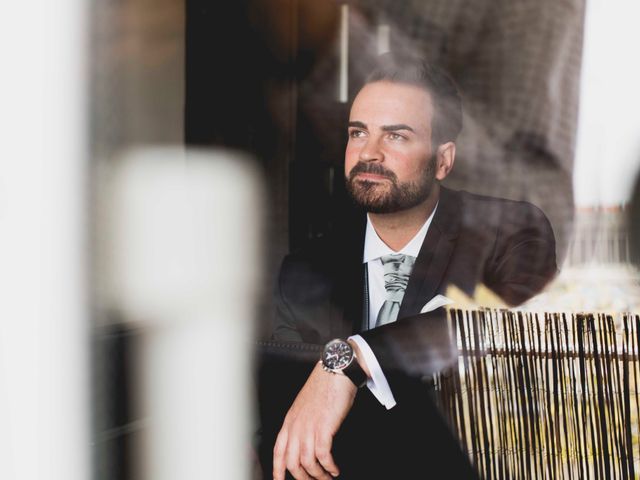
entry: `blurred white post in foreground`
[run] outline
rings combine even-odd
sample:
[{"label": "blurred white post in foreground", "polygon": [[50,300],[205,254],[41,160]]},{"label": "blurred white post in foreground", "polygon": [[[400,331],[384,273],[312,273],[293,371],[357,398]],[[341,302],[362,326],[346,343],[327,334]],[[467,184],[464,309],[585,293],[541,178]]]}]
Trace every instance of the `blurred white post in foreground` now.
[{"label": "blurred white post in foreground", "polygon": [[142,442],[136,456],[136,477],[150,480],[247,479],[250,473],[251,395],[250,391],[251,349],[260,264],[259,241],[262,220],[260,183],[248,160],[230,152],[184,152],[178,149],[158,149],[132,151],[115,164],[103,201],[108,228],[104,259],[108,282],[109,303],[120,311],[131,326],[141,328],[142,345],[137,354],[136,396],[144,422]]},{"label": "blurred white post in foreground", "polygon": [[8,480],[85,480],[90,477],[88,350],[90,321],[86,299],[85,183],[87,175],[86,156],[85,75],[86,35],[85,2],[78,0],[35,0],[5,3],[0,21],[0,58],[2,62],[2,80],[0,84],[0,462],[0,478]]}]

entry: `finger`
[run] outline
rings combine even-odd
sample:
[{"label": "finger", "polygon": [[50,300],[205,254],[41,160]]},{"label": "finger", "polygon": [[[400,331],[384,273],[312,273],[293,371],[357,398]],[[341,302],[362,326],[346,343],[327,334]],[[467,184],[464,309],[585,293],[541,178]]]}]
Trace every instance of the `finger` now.
[{"label": "finger", "polygon": [[278,436],[274,447],[273,466],[273,476],[274,480],[284,480],[286,467],[285,458],[286,448],[287,446],[288,434],[286,430],[281,430]]},{"label": "finger", "polygon": [[302,466],[299,463],[298,466],[294,468],[293,466],[290,470],[289,468],[289,470],[294,479],[299,480],[314,480],[313,477],[309,476]]},{"label": "finger", "polygon": [[334,459],[331,453],[332,443],[332,436],[328,434],[319,434],[316,437],[315,445],[316,451],[315,455],[318,461],[325,471],[329,472],[334,478],[339,475],[340,471],[334,460]]},{"label": "finger", "polygon": [[312,477],[318,480],[331,480],[331,477],[320,464],[317,460],[315,446],[313,441],[302,442],[300,453],[300,462],[305,471]]},{"label": "finger", "polygon": [[300,452],[299,448],[300,442],[296,439],[291,439],[287,446],[286,457],[286,467],[292,475],[296,480],[312,480],[312,476],[311,478],[300,464]]}]

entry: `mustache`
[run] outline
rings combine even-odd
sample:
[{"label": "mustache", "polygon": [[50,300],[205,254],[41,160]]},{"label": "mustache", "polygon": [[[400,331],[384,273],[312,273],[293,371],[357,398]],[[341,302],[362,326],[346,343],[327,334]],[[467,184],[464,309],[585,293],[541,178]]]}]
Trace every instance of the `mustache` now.
[{"label": "mustache", "polygon": [[397,181],[397,177],[395,173],[387,169],[383,166],[378,163],[367,163],[359,161],[352,169],[349,174],[349,180],[352,181],[357,174],[373,174],[382,176],[386,177],[395,183]]}]

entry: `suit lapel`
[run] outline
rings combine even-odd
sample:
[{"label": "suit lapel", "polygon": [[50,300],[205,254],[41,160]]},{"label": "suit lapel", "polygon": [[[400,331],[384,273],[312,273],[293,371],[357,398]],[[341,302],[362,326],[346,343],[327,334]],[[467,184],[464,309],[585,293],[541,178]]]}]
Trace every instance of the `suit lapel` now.
[{"label": "suit lapel", "polygon": [[416,260],[398,316],[399,319],[418,314],[423,306],[434,297],[441,284],[452,254],[460,228],[461,214],[460,198],[456,193],[441,186],[440,197],[436,213]]}]

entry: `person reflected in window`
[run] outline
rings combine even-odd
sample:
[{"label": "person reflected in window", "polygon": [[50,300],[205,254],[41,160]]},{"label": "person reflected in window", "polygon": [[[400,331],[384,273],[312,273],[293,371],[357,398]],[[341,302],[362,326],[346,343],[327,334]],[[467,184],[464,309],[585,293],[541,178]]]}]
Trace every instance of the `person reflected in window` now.
[{"label": "person reflected in window", "polygon": [[283,480],[287,471],[297,479],[318,478],[421,478],[427,474],[437,478],[474,478],[473,468],[433,406],[433,388],[423,378],[454,364],[457,358],[446,331],[446,290],[452,285],[471,296],[479,283],[489,288],[508,305],[517,305],[538,294],[557,273],[554,234],[544,213],[531,204],[451,190],[441,185],[455,165],[457,137],[462,127],[461,97],[453,81],[443,70],[420,59],[384,54],[355,98],[350,111],[344,169],[346,187],[360,213],[329,235],[284,258],[276,288],[276,320],[272,340],[326,345],[322,357],[294,399],[284,419],[279,420],[273,451],[273,478]]}]

